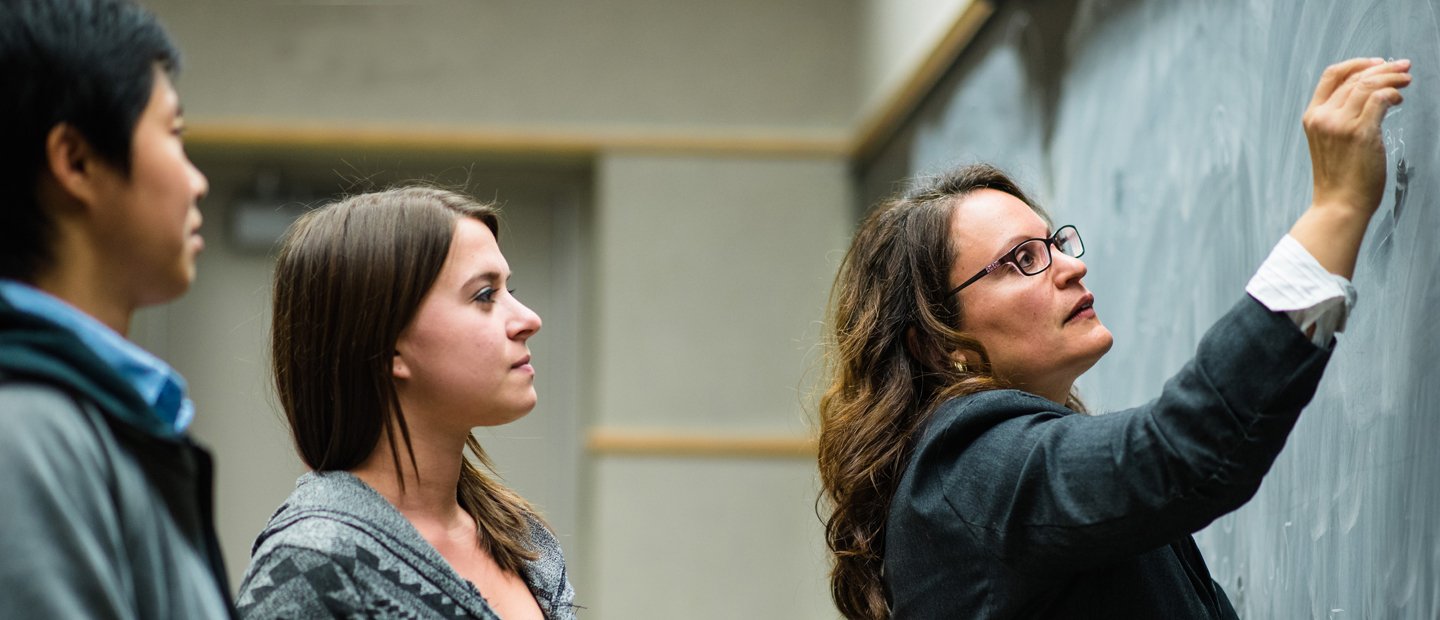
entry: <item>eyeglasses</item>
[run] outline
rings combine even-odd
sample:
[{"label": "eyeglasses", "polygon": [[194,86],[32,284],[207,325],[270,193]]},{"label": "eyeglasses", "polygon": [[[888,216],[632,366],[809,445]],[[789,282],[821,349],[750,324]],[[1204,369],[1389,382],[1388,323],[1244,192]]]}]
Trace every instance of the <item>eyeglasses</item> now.
[{"label": "eyeglasses", "polygon": [[1084,245],[1074,225],[1061,226],[1050,238],[1032,238],[1022,242],[964,282],[950,291],[951,296],[1008,263],[1014,264],[1021,273],[1027,276],[1033,276],[1043,272],[1052,265],[1051,245],[1067,256],[1078,258],[1084,254]]}]

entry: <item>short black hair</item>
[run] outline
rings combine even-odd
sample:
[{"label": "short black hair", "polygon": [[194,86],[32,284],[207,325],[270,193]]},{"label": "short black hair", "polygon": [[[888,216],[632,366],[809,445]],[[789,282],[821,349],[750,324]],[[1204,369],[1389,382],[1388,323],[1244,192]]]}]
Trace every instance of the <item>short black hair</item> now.
[{"label": "short black hair", "polygon": [[0,277],[30,281],[53,260],[49,249],[54,221],[39,202],[36,190],[46,163],[45,141],[52,128],[63,123],[74,127],[103,159],[129,175],[133,130],[148,103],[154,84],[156,66],[173,75],[179,68],[179,50],[151,12],[128,0],[5,0],[0,3],[0,113],[0,239]]}]

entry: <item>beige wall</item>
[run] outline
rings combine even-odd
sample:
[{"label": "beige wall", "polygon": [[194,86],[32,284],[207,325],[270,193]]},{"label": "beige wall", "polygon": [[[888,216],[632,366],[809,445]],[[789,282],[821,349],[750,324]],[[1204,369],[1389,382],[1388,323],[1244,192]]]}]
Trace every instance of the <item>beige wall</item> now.
[{"label": "beige wall", "polygon": [[692,429],[804,434],[806,426],[797,411],[808,397],[806,378],[830,282],[848,231],[848,175],[842,159],[773,159],[619,154],[602,158],[597,174],[596,267],[604,286],[595,292],[595,423],[605,427]]},{"label": "beige wall", "polygon": [[855,107],[856,20],[853,0],[734,0],[725,2],[633,0],[420,0],[381,2],[238,2],[215,0],[148,0],[182,44],[188,63],[180,85],[191,119],[200,123],[238,117],[298,121],[535,127],[550,130],[593,128],[753,128],[787,132],[843,133]]},{"label": "beige wall", "polygon": [[[707,433],[725,436],[807,436],[806,409],[815,362],[814,352],[827,291],[849,228],[847,165],[842,159],[781,159],[607,154],[598,167],[595,239],[599,284],[593,297],[594,424],[615,433],[638,432]],[[580,574],[590,583],[590,618],[833,618],[824,582],[825,564],[820,524],[813,509],[818,487],[811,458],[748,459],[600,454],[586,476],[587,561]]]},{"label": "beige wall", "polygon": [[597,499],[588,525],[595,541],[581,603],[588,606],[583,618],[604,620],[681,618],[692,620],[745,618],[784,620],[827,619],[838,617],[828,595],[825,569],[827,560],[814,503],[817,492],[815,466],[810,460],[694,459],[668,457],[605,457],[598,459],[588,478]]}]

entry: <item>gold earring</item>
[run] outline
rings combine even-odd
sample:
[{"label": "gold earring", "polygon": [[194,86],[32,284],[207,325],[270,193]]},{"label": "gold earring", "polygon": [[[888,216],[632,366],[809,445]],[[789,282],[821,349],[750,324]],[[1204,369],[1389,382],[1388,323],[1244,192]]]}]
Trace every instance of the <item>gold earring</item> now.
[{"label": "gold earring", "polygon": [[958,360],[953,363],[956,370],[961,373],[965,373],[969,372],[967,364],[962,360]]}]

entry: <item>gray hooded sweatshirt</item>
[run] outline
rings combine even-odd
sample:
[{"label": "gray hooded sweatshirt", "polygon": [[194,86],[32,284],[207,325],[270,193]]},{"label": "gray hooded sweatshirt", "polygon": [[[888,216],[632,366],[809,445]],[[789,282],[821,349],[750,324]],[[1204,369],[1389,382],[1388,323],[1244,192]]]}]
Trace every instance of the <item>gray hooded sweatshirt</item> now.
[{"label": "gray hooded sweatshirt", "polygon": [[[348,472],[339,471],[301,475],[294,492],[276,512],[253,546],[251,563],[243,579],[237,603],[240,617],[246,620],[290,618],[394,618],[417,619],[464,618],[495,620],[499,618],[472,583],[459,576],[397,509],[372,488]],[[574,620],[574,593],[568,580],[562,551],[551,532],[540,521],[531,519],[531,544],[540,556],[525,566],[522,575],[547,620]]]}]

